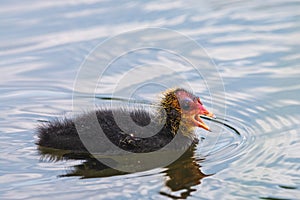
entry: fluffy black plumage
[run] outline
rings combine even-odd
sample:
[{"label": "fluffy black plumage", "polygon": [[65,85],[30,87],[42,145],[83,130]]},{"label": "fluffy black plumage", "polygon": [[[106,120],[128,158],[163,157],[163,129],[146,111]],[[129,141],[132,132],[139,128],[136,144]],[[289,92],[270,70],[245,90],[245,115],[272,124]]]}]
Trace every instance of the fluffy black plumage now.
[{"label": "fluffy black plumage", "polygon": [[[115,145],[126,151],[137,152],[149,152],[159,150],[170,142],[175,137],[171,130],[172,124],[165,123],[159,132],[147,138],[139,137],[135,126],[131,128],[129,122],[127,123],[129,113],[124,110],[117,110],[115,111],[102,109],[104,110],[97,110],[94,114],[93,112],[85,114],[73,120],[71,119],[55,120],[42,125],[38,127],[38,145],[46,147],[83,152],[88,151],[78,133],[75,123],[79,126],[82,124],[82,128],[79,127],[81,133],[83,132],[87,135],[82,136],[89,146],[88,149],[94,152],[98,152],[117,153],[115,152],[110,152],[112,149],[110,145],[105,142],[100,138],[99,129],[93,122],[92,116],[96,114],[98,122],[107,138]],[[150,123],[151,114],[143,110],[135,110],[129,112],[132,119],[141,129]],[[181,135],[180,142],[176,148],[184,148],[192,143],[192,139]],[[125,133],[124,130],[120,129],[113,117],[117,115],[120,120],[124,120],[120,124],[128,124],[127,129],[129,133]]]},{"label": "fluffy black plumage", "polygon": [[[150,152],[158,150],[164,147],[174,139],[175,135],[179,139],[172,143],[171,148],[180,149],[186,149],[193,143],[199,142],[194,136],[193,129],[189,127],[191,123],[181,123],[184,113],[194,112],[195,110],[182,111],[180,104],[181,98],[185,101],[190,98],[192,109],[194,104],[202,104],[199,99],[184,89],[168,90],[161,102],[161,108],[154,112],[148,112],[147,110],[139,109],[132,110],[126,109],[98,109],[97,111],[84,114],[73,119],[56,120],[40,125],[37,130],[38,136],[37,144],[41,146],[59,149],[83,152],[89,151],[93,153],[117,153],[113,147],[114,145],[124,150],[137,153],[144,152]],[[150,122],[157,128],[155,133],[141,133]],[[100,127],[105,135],[99,133]],[[106,137],[110,142],[105,141]],[[118,125],[122,123],[122,128]],[[88,144],[88,149],[84,146]]]}]

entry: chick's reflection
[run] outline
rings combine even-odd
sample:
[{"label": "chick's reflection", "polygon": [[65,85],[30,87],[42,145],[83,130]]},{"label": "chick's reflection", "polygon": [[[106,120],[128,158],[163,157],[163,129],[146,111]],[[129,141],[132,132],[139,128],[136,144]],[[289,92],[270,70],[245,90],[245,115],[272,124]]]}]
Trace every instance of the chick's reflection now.
[{"label": "chick's reflection", "polygon": [[[160,194],[175,199],[179,199],[186,198],[191,195],[192,191],[196,191],[195,187],[201,183],[201,179],[208,176],[201,172],[199,163],[195,160],[194,155],[194,147],[191,147],[177,160],[165,168],[167,169],[163,171],[165,178],[165,186],[167,187],[161,189]],[[107,166],[94,157],[90,154],[81,154],[72,152],[57,150],[50,149],[48,148],[40,147],[39,151],[42,157],[43,158],[49,161],[70,160],[81,160],[82,163],[74,166],[64,174],[60,175],[60,177],[77,176],[83,178],[94,178],[107,177],[119,175],[124,175],[129,173],[116,170]],[[110,164],[114,162],[114,160],[110,160]]]}]

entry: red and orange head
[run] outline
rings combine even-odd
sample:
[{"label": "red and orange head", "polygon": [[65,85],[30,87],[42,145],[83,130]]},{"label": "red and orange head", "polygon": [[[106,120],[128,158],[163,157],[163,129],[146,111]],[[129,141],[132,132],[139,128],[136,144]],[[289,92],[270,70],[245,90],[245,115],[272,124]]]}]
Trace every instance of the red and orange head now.
[{"label": "red and orange head", "polygon": [[[169,118],[173,117],[175,122],[179,120],[184,127],[192,128],[194,127],[198,127],[202,128],[206,130],[210,130],[210,128],[204,123],[200,117],[202,115],[210,117],[214,117],[213,113],[207,111],[200,99],[200,98],[185,90],[185,89],[178,88],[176,89],[172,89],[168,90],[164,93],[164,97],[161,103],[162,107],[165,109],[166,113]],[[175,115],[177,114],[178,116]]]}]

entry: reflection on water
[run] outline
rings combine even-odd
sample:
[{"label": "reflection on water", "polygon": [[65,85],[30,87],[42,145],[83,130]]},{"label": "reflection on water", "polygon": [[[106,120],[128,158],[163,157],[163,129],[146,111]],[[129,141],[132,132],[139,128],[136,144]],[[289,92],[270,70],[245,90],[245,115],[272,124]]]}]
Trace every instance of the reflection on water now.
[{"label": "reflection on water", "polygon": [[[299,41],[300,34],[299,14],[300,4],[296,1],[253,1],[249,2],[236,0],[224,1],[195,1],[125,2],[121,4],[110,1],[95,0],[75,1],[71,0],[46,2],[31,0],[24,3],[9,1],[3,2],[0,9],[0,110],[0,158],[0,199],[34,199],[63,197],[64,199],[89,198],[130,199],[148,197],[154,199],[168,198],[227,199],[299,199],[300,193],[299,158],[300,129],[299,124],[300,87],[299,83],[300,71],[298,65],[300,61]],[[178,31],[192,38],[203,46],[216,64],[224,85],[226,96],[225,100],[226,112],[220,119],[236,129],[241,135],[236,134],[228,127],[208,121],[214,130],[210,133],[196,131],[202,141],[194,150],[189,151],[170,166],[137,173],[127,174],[107,168],[92,158],[82,155],[42,150],[37,150],[35,131],[38,121],[71,115],[73,86],[79,67],[89,52],[99,43],[113,35],[143,27],[163,27]],[[113,89],[113,85],[123,72],[131,69],[137,64],[149,62],[166,65],[179,70],[181,75],[187,79],[194,92],[201,97],[208,108],[213,108],[216,115],[222,113],[222,94],[215,94],[213,105],[206,87],[203,83],[205,77],[200,78],[191,71],[185,70],[185,63],[179,58],[157,51],[152,54],[145,51],[138,51],[121,58],[114,63],[115,68],[107,74],[103,87],[97,87],[96,103],[104,103]],[[156,99],[155,94],[163,88],[155,85],[141,88],[131,96],[136,102],[148,103]],[[154,71],[151,77],[157,77],[157,80],[172,79],[172,76],[159,76]],[[118,96],[113,100],[123,103],[124,96]],[[115,46],[111,46],[107,52],[114,52]],[[168,38],[162,35],[154,35],[159,39]]]},{"label": "reflection on water", "polygon": [[[169,197],[177,199],[180,198],[186,198],[192,194],[190,193],[198,191],[192,187],[201,183],[201,179],[208,176],[201,172],[199,163],[195,161],[194,152],[194,148],[190,148],[177,160],[173,163],[166,167],[166,169],[161,172],[165,178],[165,184],[171,191],[171,192],[165,191],[161,191],[160,194]],[[39,147],[39,151],[44,161],[56,162],[60,160],[79,160],[83,162],[75,165],[69,170],[68,169],[66,173],[58,176],[63,177],[79,176],[83,178],[93,178],[108,177],[122,175],[128,174],[127,173],[108,167],[95,158],[91,155],[86,153],[84,154],[74,153],[66,151],[57,150],[41,147]],[[173,192],[177,192],[179,190],[179,197],[171,193]]]}]

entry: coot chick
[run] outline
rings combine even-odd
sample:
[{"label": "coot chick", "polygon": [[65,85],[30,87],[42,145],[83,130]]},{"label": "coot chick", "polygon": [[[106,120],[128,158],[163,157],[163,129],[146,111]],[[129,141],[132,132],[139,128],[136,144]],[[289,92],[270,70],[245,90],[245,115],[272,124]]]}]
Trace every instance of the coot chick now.
[{"label": "coot chick", "polygon": [[[185,148],[193,143],[199,142],[194,133],[195,128],[199,127],[206,130],[210,130],[208,126],[201,120],[200,115],[212,117],[212,113],[207,111],[198,97],[184,89],[180,88],[166,90],[160,102],[157,110],[153,112],[140,108],[131,110],[129,109],[115,109],[101,108],[95,111],[84,114],[73,119],[54,120],[40,125],[37,130],[38,138],[37,144],[43,147],[47,147],[78,152],[86,152],[91,151],[99,153],[110,152],[113,144],[124,150],[137,153],[146,152],[150,152],[158,150],[170,143],[175,136],[180,136],[180,142],[173,147],[178,148]],[[136,127],[144,128],[150,123],[158,128],[157,133],[149,133],[150,137],[143,137],[138,133],[142,130]],[[119,128],[120,122],[128,126]],[[88,143],[89,147],[88,149],[84,146]],[[106,137],[110,142],[102,138]],[[131,125],[133,120],[135,126]],[[117,115],[118,120],[114,119]],[[104,134],[100,134],[101,130]],[[84,143],[81,141],[84,139]]]}]

